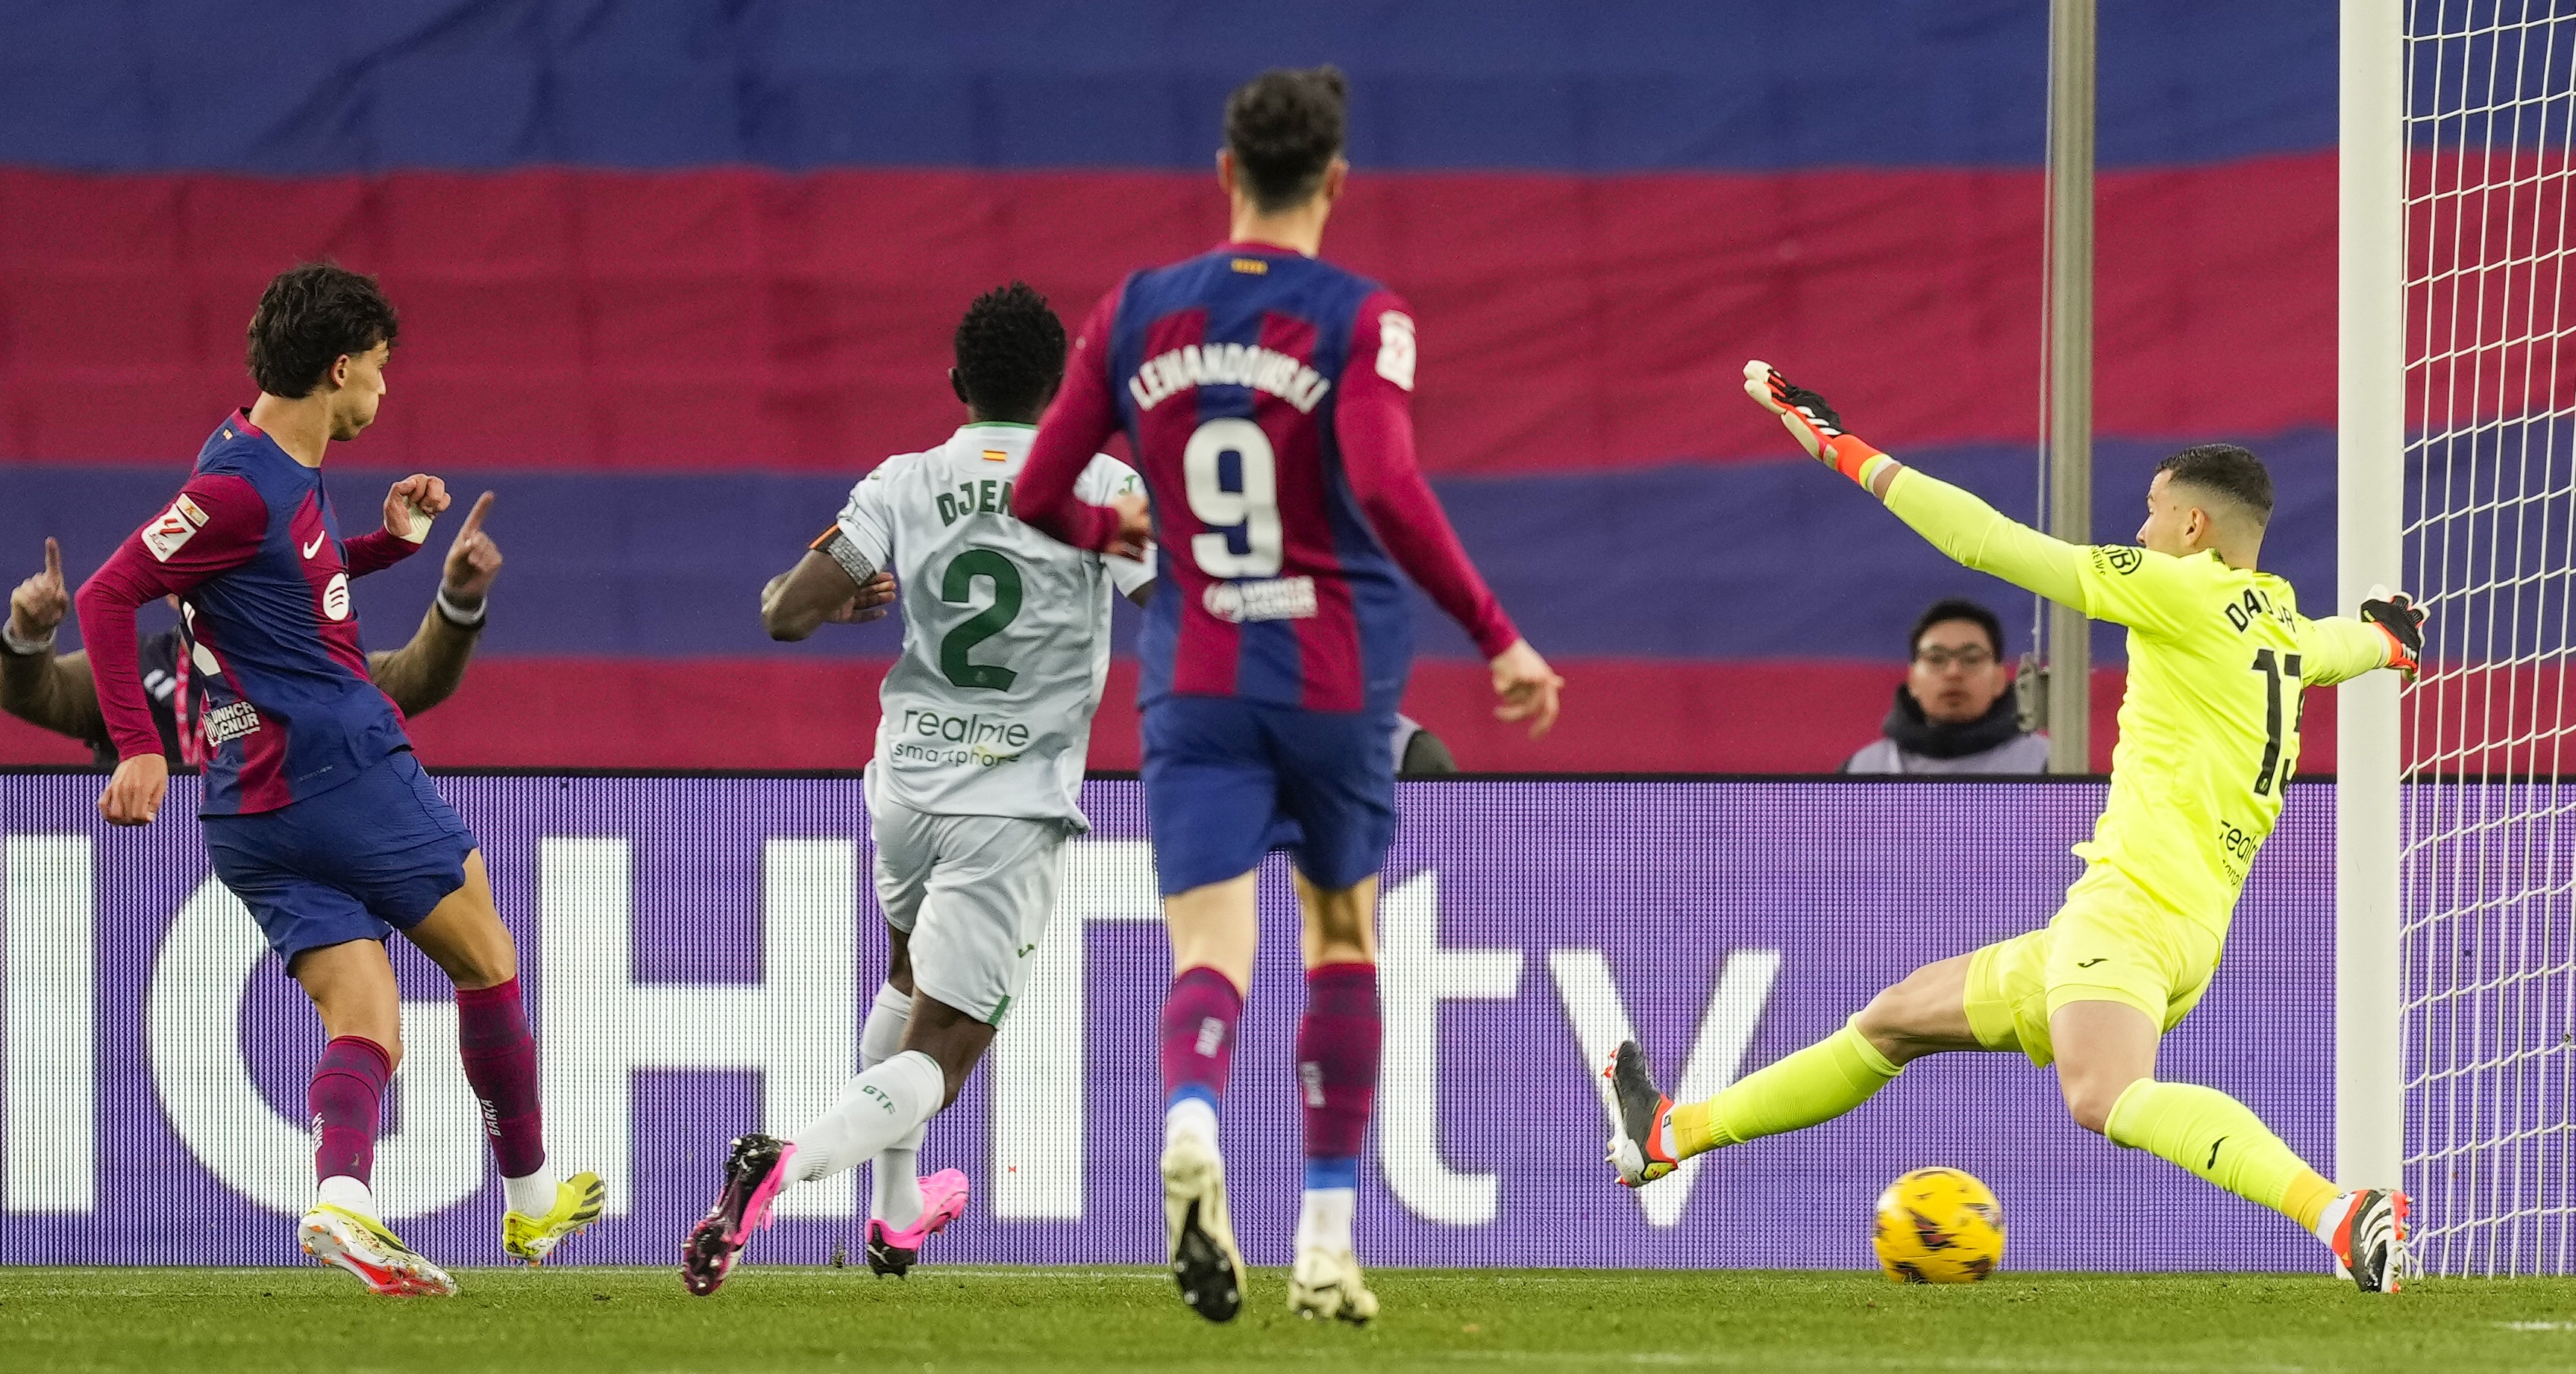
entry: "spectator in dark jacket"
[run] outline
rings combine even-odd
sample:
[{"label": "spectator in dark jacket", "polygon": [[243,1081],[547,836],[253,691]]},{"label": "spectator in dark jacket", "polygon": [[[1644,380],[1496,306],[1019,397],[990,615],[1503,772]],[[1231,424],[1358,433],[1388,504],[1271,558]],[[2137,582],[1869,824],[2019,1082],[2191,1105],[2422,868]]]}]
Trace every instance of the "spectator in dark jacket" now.
[{"label": "spectator in dark jacket", "polygon": [[2012,668],[2004,656],[2001,622],[1992,610],[1965,599],[1946,599],[1931,605],[1917,621],[1909,639],[1911,666],[1882,728],[1884,737],[1855,752],[1842,771],[1854,774],[2034,774],[2046,771],[2050,743],[2046,736],[2021,729]]}]

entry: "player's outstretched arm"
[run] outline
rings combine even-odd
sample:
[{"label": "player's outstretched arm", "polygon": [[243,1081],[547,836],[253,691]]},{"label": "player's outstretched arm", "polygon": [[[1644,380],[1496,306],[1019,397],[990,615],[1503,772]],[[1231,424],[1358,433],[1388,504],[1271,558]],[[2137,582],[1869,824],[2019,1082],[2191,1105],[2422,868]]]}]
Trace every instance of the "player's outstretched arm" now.
[{"label": "player's outstretched arm", "polygon": [[53,643],[58,625],[70,612],[70,599],[63,580],[58,542],[47,538],[44,570],[23,580],[13,592],[0,643],[0,710],[49,731],[86,742],[104,738],[103,720],[98,709],[86,651],[56,654]]},{"label": "player's outstretched arm", "polygon": [[446,700],[459,688],[486,620],[488,592],[504,560],[499,548],[481,526],[496,496],[488,491],[481,494],[452,541],[442,571],[442,584],[412,640],[398,650],[378,652],[370,656],[371,675],[380,688],[406,716],[421,714]]},{"label": "player's outstretched arm", "polygon": [[2389,594],[2384,588],[2373,588],[2373,595],[2362,602],[2360,618],[2329,617],[2299,622],[2298,632],[2304,665],[2303,679],[2311,685],[2332,685],[2383,667],[2397,671],[2411,684],[2419,671],[2427,612],[2404,593]]},{"label": "player's outstretched arm", "polygon": [[1952,559],[2069,606],[2084,610],[2078,570],[2084,549],[2049,536],[2004,516],[1974,494],[1909,468],[1844,429],[1841,417],[1821,395],[1789,382],[1766,363],[1757,360],[1745,364],[1745,392],[1777,417],[1809,454],[1870,490],[1894,513]]}]

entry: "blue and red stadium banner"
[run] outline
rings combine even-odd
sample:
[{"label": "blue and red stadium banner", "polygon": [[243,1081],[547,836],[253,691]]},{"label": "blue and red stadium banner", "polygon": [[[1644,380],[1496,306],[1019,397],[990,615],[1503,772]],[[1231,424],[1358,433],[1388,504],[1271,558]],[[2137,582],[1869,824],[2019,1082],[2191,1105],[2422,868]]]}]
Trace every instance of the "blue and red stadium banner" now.
[{"label": "blue and red stadium banner", "polygon": [[[363,7],[315,53],[294,12],[175,5],[21,7],[5,23],[21,62],[0,103],[0,575],[58,535],[78,576],[167,495],[210,426],[248,396],[240,334],[261,283],[292,260],[326,256],[380,275],[405,314],[382,423],[334,458],[344,509],[389,475],[424,469],[500,493],[491,528],[508,555],[484,648],[461,694],[417,724],[434,764],[662,767],[850,767],[866,757],[875,672],[896,644],[884,626],[778,647],[758,633],[753,598],[875,461],[939,441],[960,417],[943,378],[950,329],[974,293],[1024,277],[1074,319],[1127,271],[1201,249],[1225,230],[1210,168],[1224,92],[1261,66],[1333,60],[1352,75],[1351,191],[1328,231],[1327,254],[1404,292],[1421,320],[1421,452],[1474,557],[1571,686],[1563,725],[1539,744],[1490,722],[1469,645],[1427,608],[1412,709],[1477,769],[1827,770],[1877,733],[1917,610],[1948,593],[1987,599],[2026,648],[2029,598],[1947,563],[1857,493],[1809,468],[1735,389],[1742,360],[1761,355],[1832,396],[1873,440],[2026,516],[2035,510],[2045,6],[2030,3],[1645,6],[1556,3],[1320,7],[1284,25],[1275,6],[1009,3],[962,11],[816,3],[666,8],[456,0]],[[2285,500],[2265,556],[2321,611],[2333,593],[2334,45],[2330,7],[2105,6],[2102,42],[2097,537],[2125,538],[2152,461],[2185,441],[2247,441],[2271,461]],[[372,647],[397,644],[430,594],[428,561],[360,585]],[[0,721],[0,760],[72,760],[78,747]],[[1094,761],[1133,764],[1132,704],[1112,693]],[[2331,764],[2323,702],[2311,704],[2309,762]]]}]

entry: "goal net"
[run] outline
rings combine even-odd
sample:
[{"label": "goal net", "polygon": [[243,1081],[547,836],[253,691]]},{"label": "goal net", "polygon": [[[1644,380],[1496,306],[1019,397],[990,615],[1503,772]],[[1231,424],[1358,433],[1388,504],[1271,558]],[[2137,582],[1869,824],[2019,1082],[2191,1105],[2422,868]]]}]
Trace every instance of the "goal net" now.
[{"label": "goal net", "polygon": [[2399,924],[2405,1177],[2416,1202],[2416,1260],[2427,1274],[2576,1273],[2576,952],[2571,952],[2571,888],[2576,888],[2576,777],[2576,701],[2570,697],[2569,651],[2576,618],[2571,454],[2576,454],[2576,283],[2570,275],[2570,176],[2576,165],[2576,4],[2566,0],[2407,0],[2403,64],[2405,492],[2402,517],[2404,577],[2431,612],[2422,677],[2399,698]]}]

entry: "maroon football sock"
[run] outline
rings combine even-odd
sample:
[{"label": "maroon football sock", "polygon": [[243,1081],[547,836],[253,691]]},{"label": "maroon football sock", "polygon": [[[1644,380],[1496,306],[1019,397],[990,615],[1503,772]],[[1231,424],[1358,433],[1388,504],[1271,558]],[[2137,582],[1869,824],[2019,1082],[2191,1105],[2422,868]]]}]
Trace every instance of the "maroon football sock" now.
[{"label": "maroon football sock", "polygon": [[481,1107],[496,1163],[503,1178],[520,1178],[536,1173],[544,1164],[536,1046],[527,1024],[516,978],[487,989],[457,989],[460,1050],[466,1077]]},{"label": "maroon football sock", "polygon": [[1319,967],[1308,971],[1308,1001],[1296,1042],[1296,1063],[1302,1098],[1306,1159],[1338,1169],[1343,1161],[1355,1161],[1360,1152],[1379,1071],[1381,1024],[1374,965],[1345,963]]},{"label": "maroon football sock", "polygon": [[1223,1095],[1243,1004],[1242,995],[1222,973],[1201,965],[1180,972],[1169,989],[1161,1016],[1161,1064],[1167,1105],[1184,1097],[1198,1097],[1213,1106]]},{"label": "maroon football sock", "polygon": [[372,1040],[357,1036],[337,1036],[326,1042],[309,1086],[309,1102],[316,1129],[315,1165],[317,1181],[340,1175],[370,1183],[374,1144],[380,1121],[381,1100],[393,1069],[388,1051]]}]

